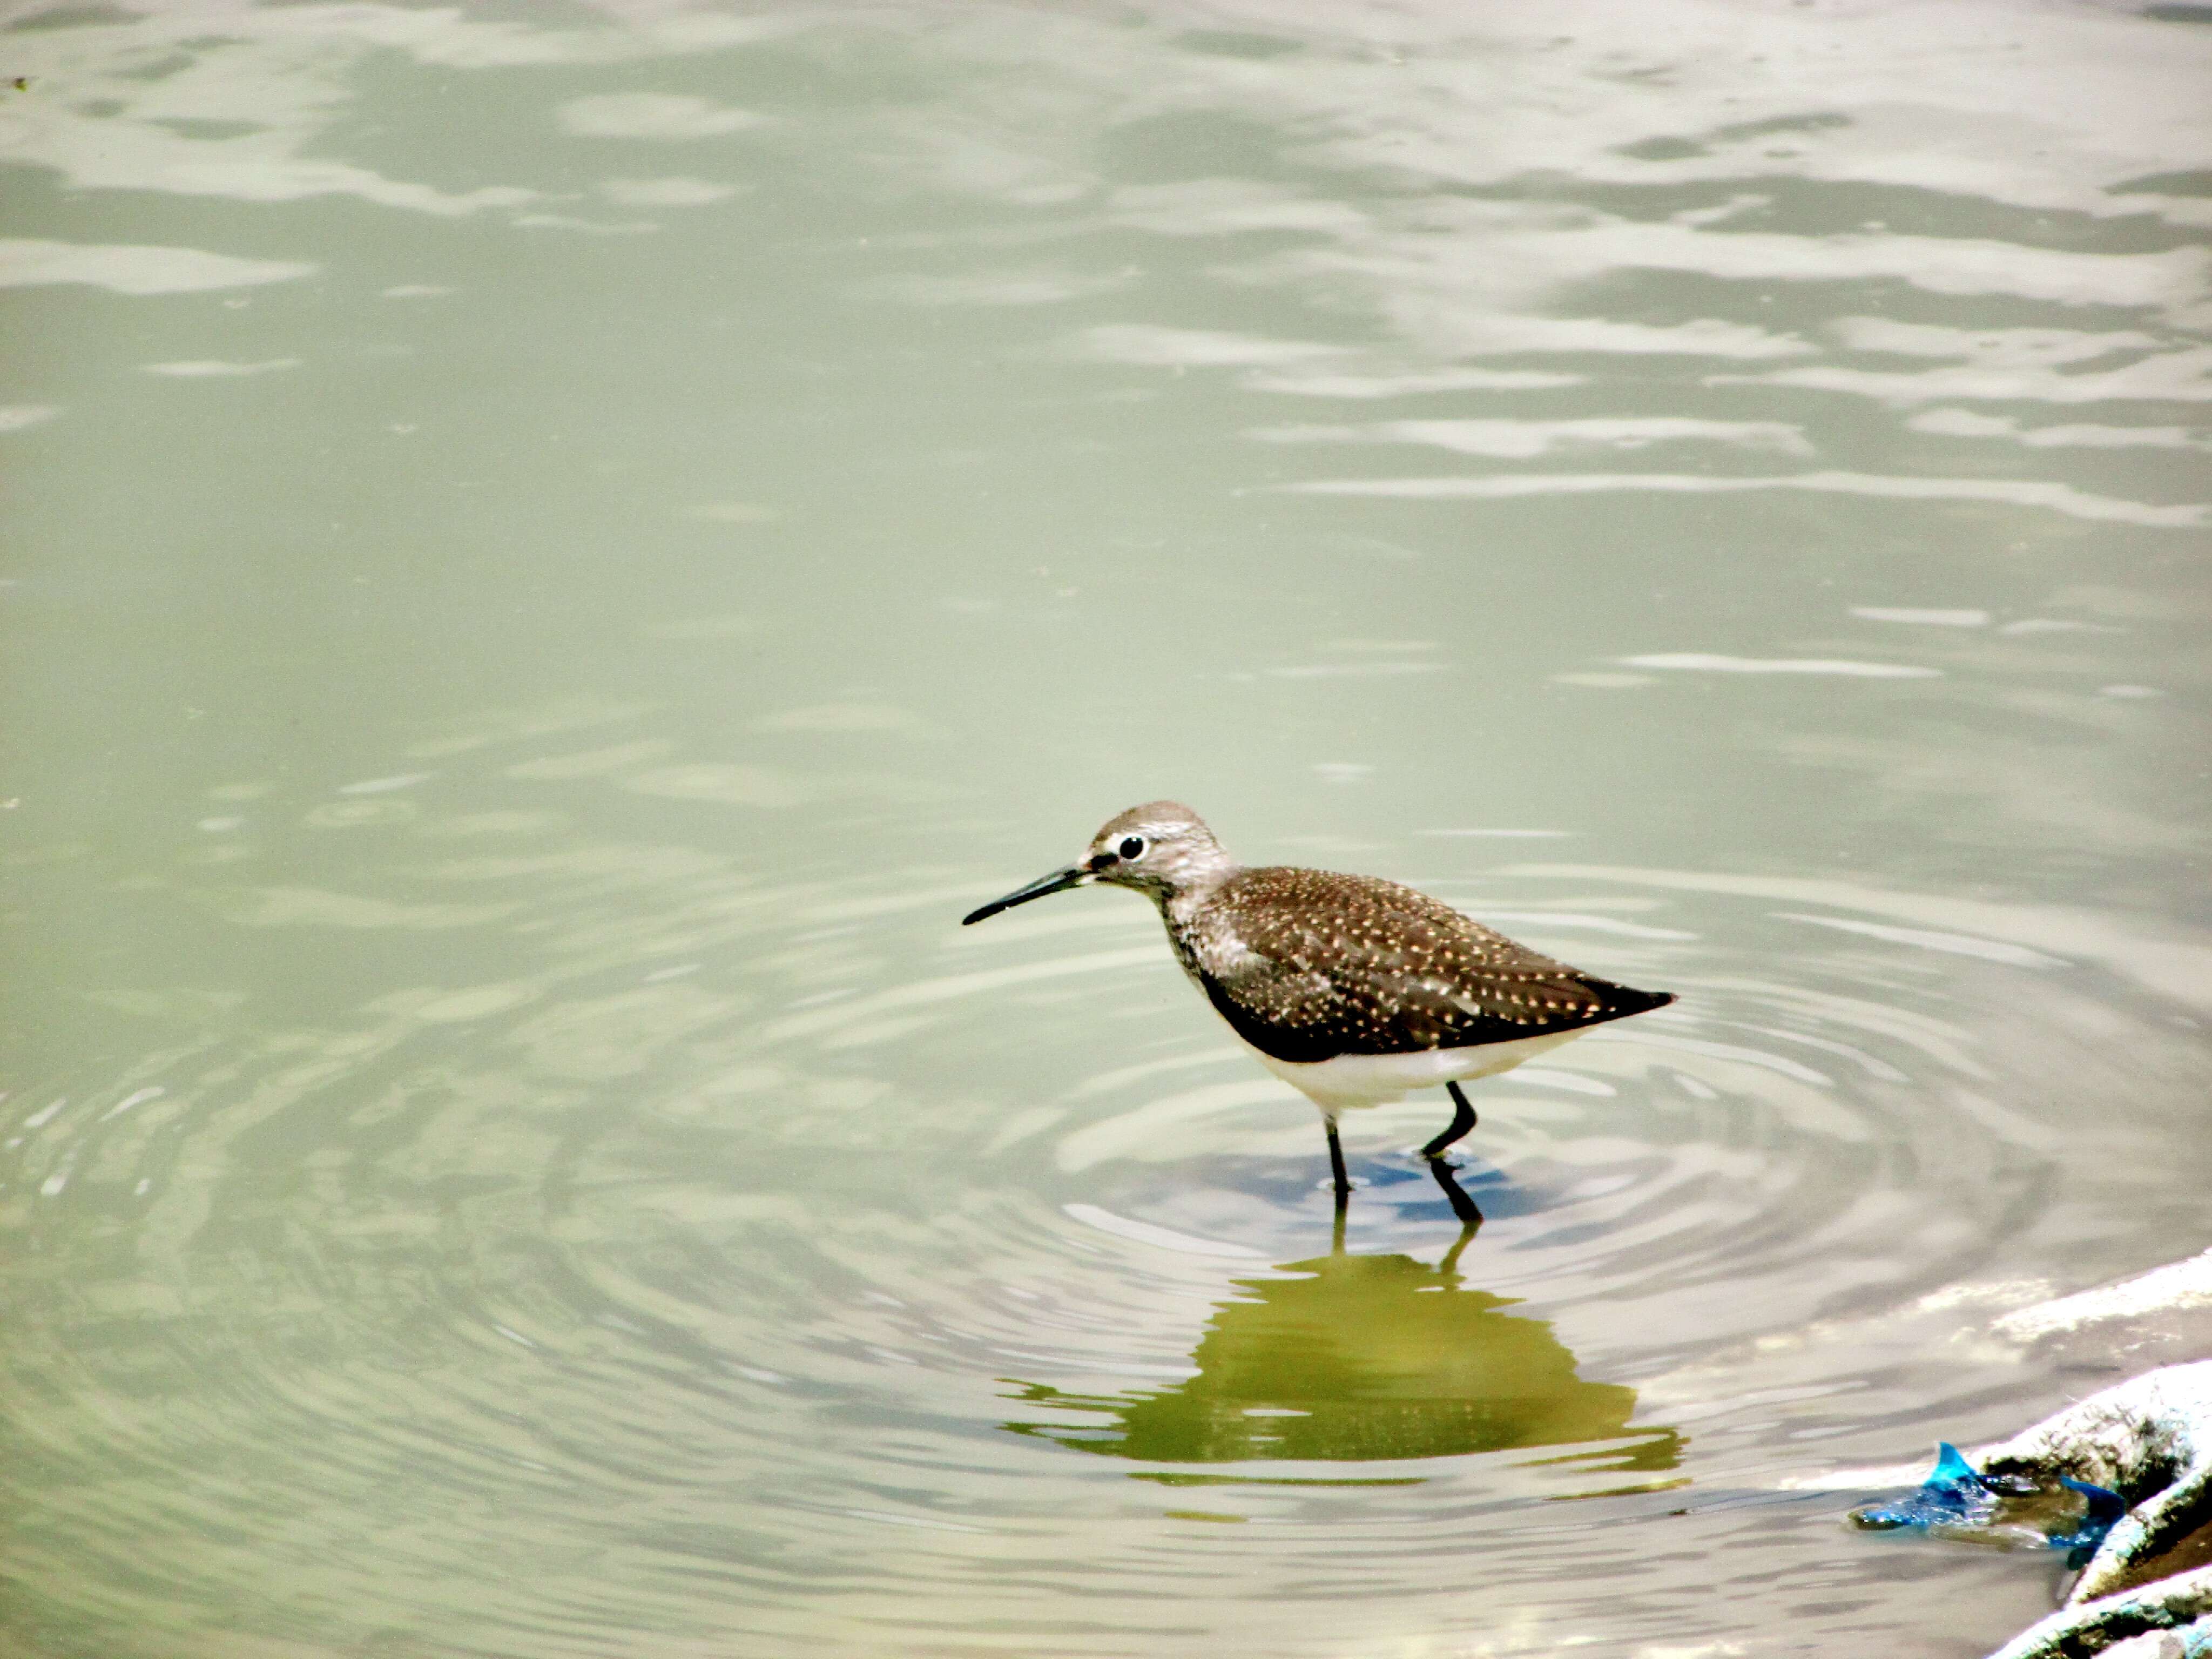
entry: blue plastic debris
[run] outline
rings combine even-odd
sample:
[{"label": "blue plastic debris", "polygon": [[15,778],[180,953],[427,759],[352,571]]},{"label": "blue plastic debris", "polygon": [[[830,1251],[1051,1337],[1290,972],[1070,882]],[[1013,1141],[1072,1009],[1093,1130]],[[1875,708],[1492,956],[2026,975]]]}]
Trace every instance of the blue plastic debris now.
[{"label": "blue plastic debris", "polygon": [[[1856,1526],[1870,1530],[1911,1530],[1973,1537],[1996,1543],[2034,1543],[2066,1552],[2069,1567],[2084,1566],[2128,1505],[2120,1495],[2090,1483],[2058,1476],[2056,1487],[2046,1487],[2024,1477],[1978,1474],[1953,1444],[1940,1442],[1936,1465],[1921,1488],[1900,1499],[1851,1511],[1850,1518]],[[2069,1490],[2082,1499],[2083,1513],[2070,1523],[2050,1514],[2048,1499]]]},{"label": "blue plastic debris", "polygon": [[2113,1525],[2125,1514],[2128,1506],[2124,1498],[2107,1488],[2061,1476],[2058,1484],[2083,1496],[2087,1506],[2084,1517],[2073,1531],[2048,1535],[2049,1547],[2067,1550],[2067,1566],[2077,1570],[2086,1565]]},{"label": "blue plastic debris", "polygon": [[1995,1513],[1997,1494],[1989,1488],[1954,1444],[1940,1442],[1936,1466],[1919,1489],[1899,1501],[1855,1510],[1850,1517],[1857,1527],[1875,1530],[1909,1529],[1923,1531],[1937,1525],[1973,1527],[1986,1524]]}]

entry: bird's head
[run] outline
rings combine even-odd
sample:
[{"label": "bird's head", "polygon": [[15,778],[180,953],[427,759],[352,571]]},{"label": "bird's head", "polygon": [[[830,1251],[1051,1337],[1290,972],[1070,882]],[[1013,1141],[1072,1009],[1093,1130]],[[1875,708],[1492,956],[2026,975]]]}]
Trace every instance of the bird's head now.
[{"label": "bird's head", "polygon": [[1097,832],[1082,860],[976,909],[963,919],[967,926],[1017,905],[1073,887],[1102,883],[1134,888],[1162,905],[1176,895],[1216,884],[1236,868],[1204,822],[1188,805],[1164,799],[1133,807],[1111,819]]}]

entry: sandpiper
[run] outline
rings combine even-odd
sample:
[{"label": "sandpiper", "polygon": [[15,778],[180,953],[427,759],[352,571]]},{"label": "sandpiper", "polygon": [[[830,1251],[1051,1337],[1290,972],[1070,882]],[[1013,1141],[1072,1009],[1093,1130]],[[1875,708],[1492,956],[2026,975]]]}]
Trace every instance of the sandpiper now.
[{"label": "sandpiper", "polygon": [[1421,1152],[1462,1223],[1479,1224],[1481,1213],[1453,1179],[1443,1152],[1477,1123],[1460,1083],[1504,1072],[1595,1025],[1671,1004],[1675,996],[1611,983],[1528,950],[1421,892],[1382,878],[1286,866],[1243,867],[1235,864],[1194,811],[1164,799],[1128,809],[1100,829],[1083,859],[970,912],[963,926],[1062,890],[1102,883],[1136,889],[1158,906],[1176,958],[1240,1042],[1262,1066],[1305,1094],[1323,1115],[1339,1212],[1351,1192],[1337,1125],[1342,1110],[1399,1100],[1414,1090],[1444,1085],[1454,1103],[1455,1117]]}]

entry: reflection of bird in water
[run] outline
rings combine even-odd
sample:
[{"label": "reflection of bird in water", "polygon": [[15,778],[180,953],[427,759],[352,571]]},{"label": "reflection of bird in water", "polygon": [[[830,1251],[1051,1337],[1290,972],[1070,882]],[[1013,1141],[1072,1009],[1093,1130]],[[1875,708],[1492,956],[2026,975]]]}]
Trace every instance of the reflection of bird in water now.
[{"label": "reflection of bird in water", "polygon": [[1306,1094],[1323,1114],[1339,1210],[1351,1189],[1336,1125],[1342,1109],[1395,1101],[1419,1088],[1446,1085],[1455,1107],[1452,1122],[1421,1150],[1461,1220],[1478,1223],[1481,1212],[1455,1182],[1442,1154],[1477,1122],[1459,1083],[1504,1072],[1598,1024],[1668,1005],[1674,996],[1615,985],[1531,951],[1417,890],[1378,878],[1284,866],[1243,868],[1234,863],[1193,811],[1176,802],[1157,801],[1124,812],[1100,829],[1084,859],[971,912],[963,925],[1069,887],[1103,883],[1135,888],[1159,907],[1176,957],[1240,1041],[1269,1070]]},{"label": "reflection of bird in water", "polygon": [[1613,1471],[1662,1472],[1675,1468],[1681,1442],[1673,1429],[1628,1427],[1638,1401],[1632,1388],[1579,1379],[1575,1358],[1543,1320],[1505,1313],[1510,1300],[1461,1286],[1455,1259],[1468,1236],[1435,1268],[1402,1255],[1335,1255],[1285,1266],[1296,1277],[1240,1282],[1248,1296],[1220,1304],[1193,1357],[1199,1374],[1164,1391],[1107,1399],[1069,1395],[1043,1385],[1025,1385],[1020,1401],[1105,1419],[1094,1426],[1066,1421],[1005,1425],[1091,1452],[1158,1462],[1216,1463],[1265,1460],[1358,1461],[1425,1458],[1526,1448],[1624,1442],[1587,1454]]}]

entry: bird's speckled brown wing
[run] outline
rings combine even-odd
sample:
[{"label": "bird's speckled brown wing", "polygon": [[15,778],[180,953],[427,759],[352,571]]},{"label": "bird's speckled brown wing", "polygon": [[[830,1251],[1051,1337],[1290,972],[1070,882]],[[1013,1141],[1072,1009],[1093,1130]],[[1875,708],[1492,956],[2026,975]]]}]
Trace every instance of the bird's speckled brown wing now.
[{"label": "bird's speckled brown wing", "polygon": [[1384,1054],[1486,1044],[1588,1026],[1663,1006],[1675,999],[1606,981],[1528,950],[1415,890],[1377,878],[1275,866],[1240,871],[1207,905],[1213,924],[1192,941],[1202,983],[1217,1008],[1246,1042],[1277,1059],[1296,1063],[1351,1054]]}]

